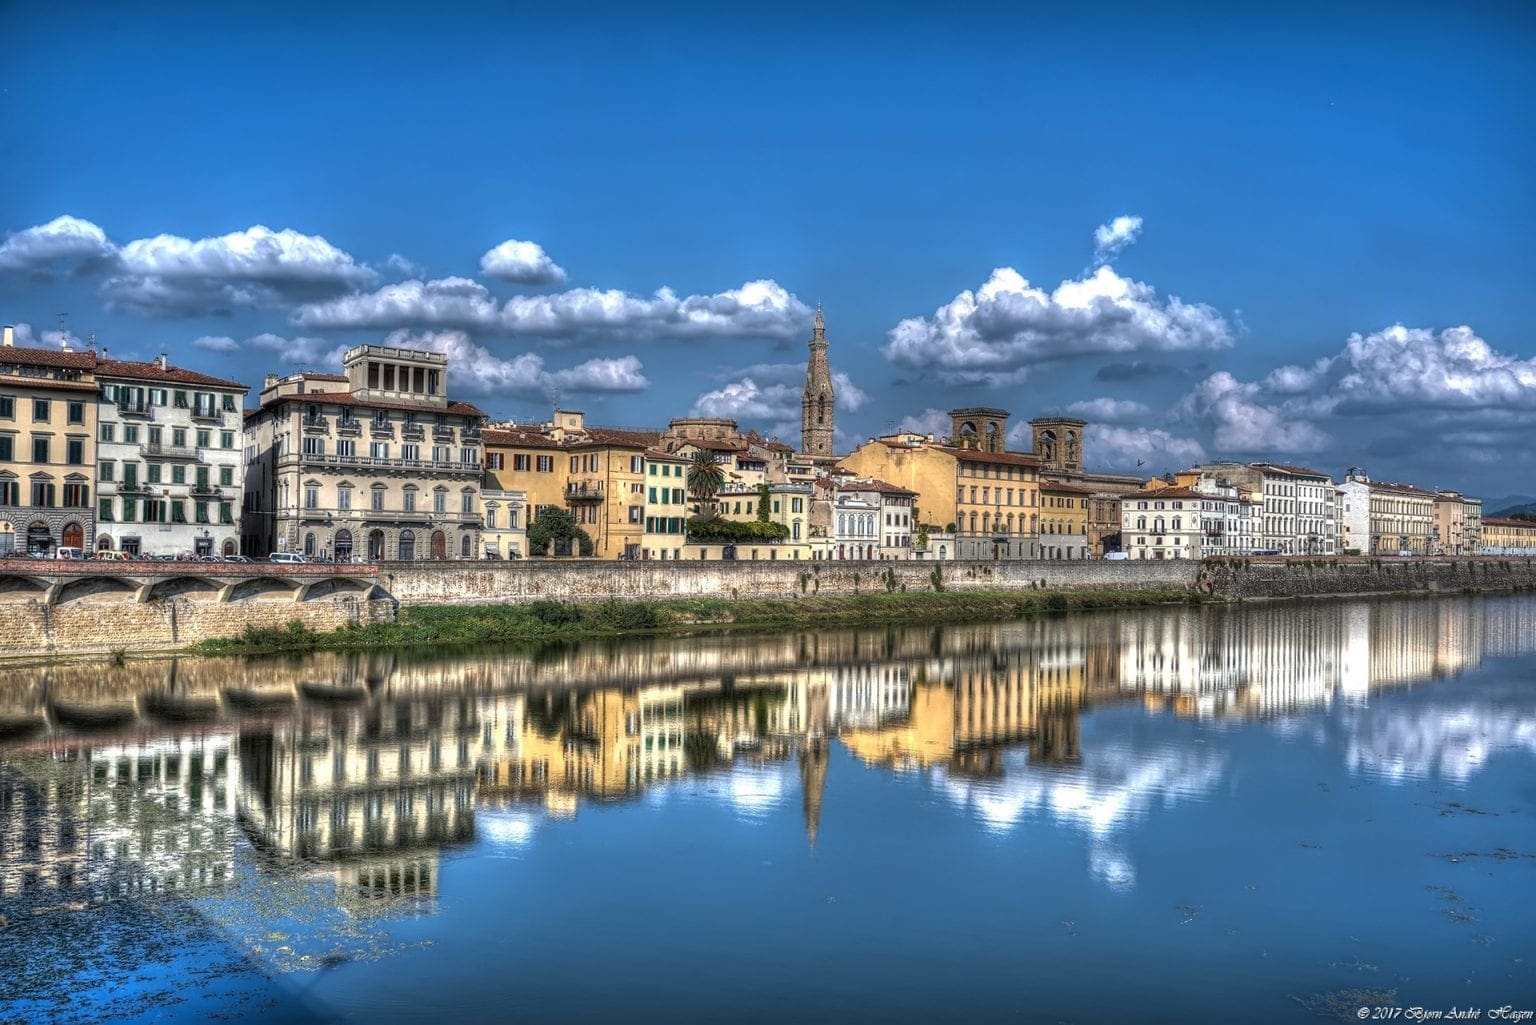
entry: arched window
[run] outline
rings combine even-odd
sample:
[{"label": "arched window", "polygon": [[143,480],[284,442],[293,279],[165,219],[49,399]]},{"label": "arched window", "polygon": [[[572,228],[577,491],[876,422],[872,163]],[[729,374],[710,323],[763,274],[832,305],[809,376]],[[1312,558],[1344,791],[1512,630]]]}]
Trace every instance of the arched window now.
[{"label": "arched window", "polygon": [[62,534],[62,545],[66,547],[73,547],[78,548],[83,546],[84,532],[82,524],[72,521],[65,525]]},{"label": "arched window", "polygon": [[816,421],[818,425],[824,425],[825,421],[826,407],[826,401],[825,396],[819,396],[817,402],[817,419]]},{"label": "arched window", "polygon": [[385,557],[385,536],[382,530],[375,529],[368,535],[368,558],[373,561],[382,561]]},{"label": "arched window", "polygon": [[231,539],[226,539],[222,546],[222,555],[227,557],[237,554],[235,542]]},{"label": "arched window", "polygon": [[46,522],[35,521],[28,526],[27,535],[27,553],[32,554],[51,554],[55,546],[51,532]]},{"label": "arched window", "polygon": [[353,538],[351,532],[346,529],[341,529],[336,532],[334,541],[335,555],[338,562],[350,562],[352,557]]},{"label": "arched window", "polygon": [[415,557],[415,539],[414,532],[409,529],[403,529],[399,535],[398,556],[399,561],[413,561]]},{"label": "arched window", "polygon": [[304,543],[304,554],[309,557],[313,557],[316,552],[316,536],[312,531],[305,534]]},{"label": "arched window", "polygon": [[446,536],[443,531],[437,530],[432,533],[430,540],[430,554],[432,559],[439,560],[446,558]]},{"label": "arched window", "polygon": [[468,534],[464,534],[461,538],[460,552],[461,558],[469,558],[471,554],[471,539]]}]

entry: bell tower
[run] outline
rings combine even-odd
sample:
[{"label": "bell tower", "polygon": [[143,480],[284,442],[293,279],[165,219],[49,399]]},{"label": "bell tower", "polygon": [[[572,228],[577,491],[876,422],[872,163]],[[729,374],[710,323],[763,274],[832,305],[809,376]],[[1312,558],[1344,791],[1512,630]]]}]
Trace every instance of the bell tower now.
[{"label": "bell tower", "polygon": [[1043,470],[1061,473],[1079,473],[1082,469],[1082,445],[1083,433],[1087,425],[1085,420],[1066,417],[1044,417],[1031,420],[1034,454],[1040,457]]},{"label": "bell tower", "polygon": [[991,453],[1002,453],[1006,448],[1007,421],[1010,415],[1008,411],[989,407],[966,407],[950,411],[951,425],[951,443],[956,446],[975,449]]},{"label": "bell tower", "polygon": [[801,450],[806,455],[831,457],[833,453],[835,395],[828,360],[824,321],[821,308],[818,303],[813,329],[813,335],[808,345],[810,353],[802,398],[802,425]]}]

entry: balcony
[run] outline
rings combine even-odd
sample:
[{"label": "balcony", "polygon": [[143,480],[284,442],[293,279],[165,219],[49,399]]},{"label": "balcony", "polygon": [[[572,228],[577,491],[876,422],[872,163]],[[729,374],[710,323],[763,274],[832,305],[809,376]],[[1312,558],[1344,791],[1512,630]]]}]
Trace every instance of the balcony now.
[{"label": "balcony", "polygon": [[395,435],[395,430],[393,422],[386,421],[382,422],[376,420],[370,422],[369,426],[370,432],[370,437],[377,439],[393,439]]},{"label": "balcony", "polygon": [[195,460],[197,456],[196,449],[185,445],[181,445],[154,443],[146,443],[141,446],[142,454],[147,458],[178,460]]},{"label": "balcony", "polygon": [[602,501],[604,497],[602,482],[573,482],[566,483],[565,496],[568,501],[577,502],[593,502]]},{"label": "balcony", "polygon": [[424,440],[425,436],[425,427],[419,424],[406,424],[402,426],[401,434],[402,440]]},{"label": "balcony", "polygon": [[118,493],[123,495],[138,494],[149,494],[153,490],[147,482],[134,480],[136,481],[125,481],[117,484],[116,489]]},{"label": "balcony", "polygon": [[329,429],[329,419],[322,415],[307,416],[302,417],[302,426],[305,431],[323,431]]},{"label": "balcony", "polygon": [[153,414],[153,406],[147,402],[118,402],[117,411],[120,416],[151,418]]},{"label": "balcony", "polygon": [[330,454],[307,454],[301,453],[284,459],[297,458],[305,464],[327,466],[342,466],[381,469],[408,469],[471,474],[482,473],[482,464],[478,461],[469,463],[423,459],[381,458],[360,455],[350,456]]},{"label": "balcony", "polygon": [[338,435],[349,436],[358,436],[361,434],[362,422],[354,417],[352,418],[342,418],[337,420],[335,430]]},{"label": "balcony", "polygon": [[198,497],[221,497],[223,493],[221,486],[217,486],[205,484],[194,484],[190,490],[191,495]]},{"label": "balcony", "polygon": [[434,442],[452,444],[456,438],[452,427],[442,426],[434,426],[432,434]]},{"label": "balcony", "polygon": [[222,413],[217,405],[199,404],[192,407],[191,416],[194,420],[213,421],[222,421]]}]

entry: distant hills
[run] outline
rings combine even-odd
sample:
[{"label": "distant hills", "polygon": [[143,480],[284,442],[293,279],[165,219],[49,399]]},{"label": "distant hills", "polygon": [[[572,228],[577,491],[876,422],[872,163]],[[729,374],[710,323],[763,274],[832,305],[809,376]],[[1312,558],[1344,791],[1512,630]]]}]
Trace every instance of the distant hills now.
[{"label": "distant hills", "polygon": [[1524,495],[1512,495],[1501,498],[1485,500],[1483,506],[1485,517],[1510,517],[1518,515],[1536,516],[1536,496]]}]

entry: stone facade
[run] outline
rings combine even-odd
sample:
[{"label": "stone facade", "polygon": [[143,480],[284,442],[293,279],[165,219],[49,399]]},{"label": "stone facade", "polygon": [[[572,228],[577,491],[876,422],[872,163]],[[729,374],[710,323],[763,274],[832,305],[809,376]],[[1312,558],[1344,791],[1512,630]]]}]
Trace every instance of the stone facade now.
[{"label": "stone facade", "polygon": [[810,353],[802,396],[802,451],[808,456],[828,458],[833,456],[835,411],[835,395],[827,355],[828,346],[822,312],[819,304],[813,327],[813,335],[808,345]]}]

